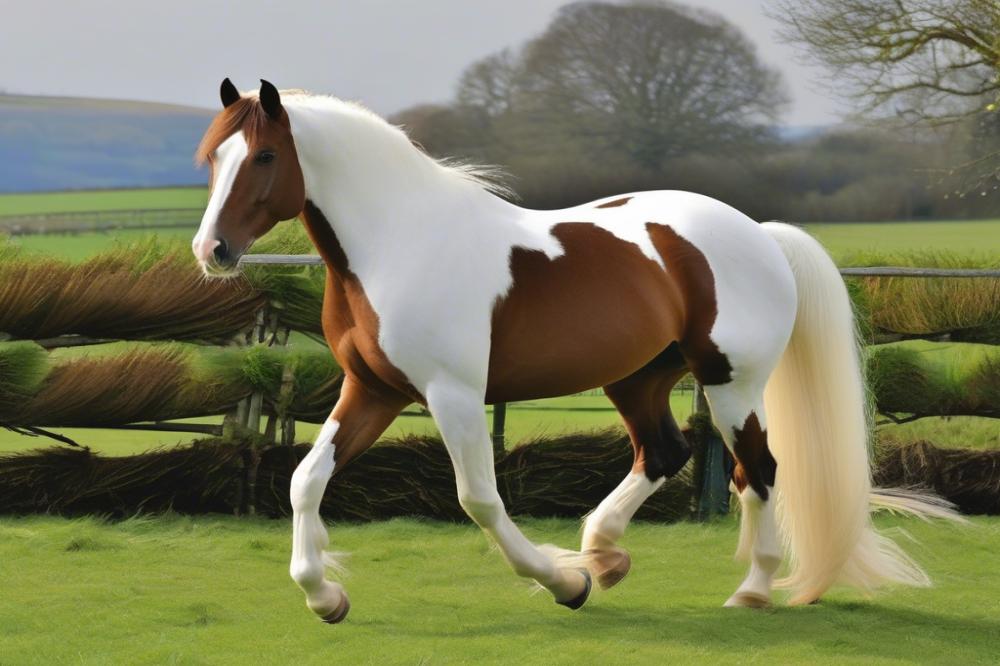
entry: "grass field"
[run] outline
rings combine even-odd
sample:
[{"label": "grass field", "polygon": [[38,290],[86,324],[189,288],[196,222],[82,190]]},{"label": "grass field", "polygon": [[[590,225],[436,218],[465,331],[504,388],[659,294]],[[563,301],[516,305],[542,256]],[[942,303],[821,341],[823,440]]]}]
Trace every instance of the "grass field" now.
[{"label": "grass field", "polygon": [[97,211],[129,209],[182,208],[197,208],[205,205],[207,201],[207,189],[202,187],[77,191],[32,193],[0,194],[0,215]]},{"label": "grass field", "polygon": [[16,240],[17,244],[29,250],[48,254],[75,261],[87,259],[109,248],[115,243],[128,243],[141,240],[153,236],[163,239],[177,239],[188,243],[193,236],[194,229],[173,228],[157,230],[156,232],[140,229],[125,229],[117,231],[113,237],[106,233],[98,232],[83,232],[71,234],[62,234],[19,236]]},{"label": "grass field", "polygon": [[[713,524],[633,525],[622,542],[633,554],[633,573],[614,590],[596,594],[584,609],[575,613],[554,604],[544,593],[532,596],[474,526],[400,520],[374,524],[336,526],[332,531],[333,545],[353,553],[347,585],[354,606],[345,624],[327,627],[312,617],[287,573],[290,521],[168,516],[105,524],[94,519],[0,518],[0,662],[12,664],[463,664],[934,664],[996,664],[1000,618],[1000,573],[993,564],[1000,547],[1000,519],[978,519],[967,529],[889,518],[879,520],[884,527],[903,528],[919,542],[906,545],[937,582],[933,589],[891,589],[869,600],[849,591],[833,591],[818,605],[760,611],[723,609],[721,604],[741,580],[745,568],[732,559],[737,530],[732,517]],[[521,520],[529,538],[573,547],[579,526],[573,521]]]},{"label": "grass field", "polygon": [[817,237],[831,253],[838,257],[848,258],[853,252],[903,252],[915,250],[946,252],[995,258],[1000,252],[1000,220],[977,220],[969,221],[901,222],[817,224],[805,224],[808,231]]}]

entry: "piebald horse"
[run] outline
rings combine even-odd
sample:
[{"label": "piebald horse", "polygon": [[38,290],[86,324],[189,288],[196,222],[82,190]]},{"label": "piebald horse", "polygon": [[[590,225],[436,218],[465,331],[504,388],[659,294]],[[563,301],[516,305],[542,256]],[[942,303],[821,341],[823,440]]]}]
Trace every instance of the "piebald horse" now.
[{"label": "piebald horse", "polygon": [[[241,94],[227,78],[220,89],[224,108],[209,126],[197,154],[211,165],[211,195],[192,249],[208,276],[232,276],[243,253],[280,220],[299,217],[328,267],[322,321],[327,343],[346,374],[339,401],[292,478],[293,538],[290,572],[314,613],[331,624],[343,620],[350,606],[343,585],[326,579],[328,533],[317,511],[331,475],[369,447],[406,406],[417,401],[431,411],[455,467],[458,499],[466,512],[495,542],[517,575],[537,580],[561,605],[579,609],[590,594],[592,577],[603,587],[613,586],[629,571],[630,557],[617,543],[640,505],[689,459],[689,450],[668,407],[674,383],[690,371],[703,386],[717,427],[738,463],[732,479],[743,509],[738,554],[749,560],[749,573],[725,605],[755,607],[770,604],[774,585],[791,588],[790,604],[811,603],[836,582],[870,590],[887,581],[926,586],[929,578],[894,543],[874,530],[869,516],[873,502],[924,513],[935,509],[916,496],[878,494],[871,488],[865,399],[850,301],[837,269],[820,245],[804,232],[782,223],[759,223],[712,198],[679,191],[643,191],[556,211],[527,210],[502,199],[478,170],[437,161],[415,147],[406,134],[360,106],[325,96],[279,90],[263,80],[259,91]],[[512,523],[498,494],[484,404],[571,394],[601,386],[621,414],[634,448],[634,468],[586,519],[579,552],[534,545]],[[787,577],[774,579],[786,555],[791,563]]]}]

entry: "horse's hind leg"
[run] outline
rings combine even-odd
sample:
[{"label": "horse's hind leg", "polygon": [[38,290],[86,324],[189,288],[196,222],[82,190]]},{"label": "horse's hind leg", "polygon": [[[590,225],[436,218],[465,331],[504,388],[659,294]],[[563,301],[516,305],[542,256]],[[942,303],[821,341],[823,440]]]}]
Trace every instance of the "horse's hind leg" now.
[{"label": "horse's hind leg", "polygon": [[622,416],[634,448],[634,464],[631,472],[611,494],[586,519],[582,543],[582,549],[600,586],[605,589],[617,584],[630,570],[630,558],[627,552],[616,545],[636,511],[647,498],[660,487],[666,478],[678,472],[688,460],[691,452],[670,411],[669,398],[672,387],[688,371],[676,345],[671,345],[653,361],[634,374],[603,388]]},{"label": "horse's hind leg", "polygon": [[736,557],[750,560],[750,569],[744,581],[727,601],[726,606],[762,607],[770,604],[773,577],[781,562],[782,554],[774,511],[773,491],[777,465],[767,446],[766,419],[763,404],[763,389],[770,367],[767,372],[739,372],[740,379],[722,384],[705,386],[705,392],[711,408],[713,420],[738,463],[733,475],[733,481],[739,494],[742,508],[740,539]]}]

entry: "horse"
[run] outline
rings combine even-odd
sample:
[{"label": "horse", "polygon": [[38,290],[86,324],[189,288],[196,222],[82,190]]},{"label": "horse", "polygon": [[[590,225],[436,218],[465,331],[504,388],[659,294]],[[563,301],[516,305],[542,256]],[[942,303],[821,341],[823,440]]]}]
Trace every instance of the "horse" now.
[{"label": "horse", "polygon": [[[290,573],[318,618],[332,624],[343,621],[351,606],[343,584],[326,579],[325,566],[334,564],[319,506],[330,478],[371,445],[404,408],[418,402],[431,412],[454,466],[458,501],[471,519],[492,539],[517,575],[534,580],[562,606],[579,610],[588,599],[594,581],[609,589],[628,574],[632,558],[618,543],[639,506],[688,461],[691,452],[669,408],[670,390],[689,371],[703,387],[715,425],[736,461],[731,483],[742,508],[737,555],[749,562],[748,572],[724,606],[767,607],[775,588],[788,588],[788,604],[812,603],[837,582],[870,591],[888,582],[925,587],[929,577],[894,542],[874,529],[870,515],[880,504],[922,515],[947,515],[949,510],[930,497],[872,488],[868,416],[852,306],[836,266],[819,243],[798,227],[776,222],[759,223],[713,198],[682,191],[650,191],[619,195],[562,210],[528,210],[510,202],[487,169],[432,158],[393,125],[359,105],[298,90],[280,91],[263,79],[258,91],[240,93],[227,77],[219,88],[223,107],[205,132],[196,157],[210,165],[210,198],[191,248],[207,276],[232,277],[244,252],[279,221],[299,217],[327,268],[322,318],[323,335],[345,374],[340,397],[290,482],[293,529]],[[585,518],[579,551],[534,545],[508,516],[498,491],[484,405],[572,394],[601,387],[621,415],[634,451],[634,464],[624,480]],[[775,578],[787,559],[788,575]]]}]

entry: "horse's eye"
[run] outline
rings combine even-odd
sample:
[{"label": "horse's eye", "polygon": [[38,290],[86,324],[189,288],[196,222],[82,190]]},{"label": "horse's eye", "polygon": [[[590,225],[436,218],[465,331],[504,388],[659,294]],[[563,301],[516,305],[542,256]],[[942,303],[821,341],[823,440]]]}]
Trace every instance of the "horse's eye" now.
[{"label": "horse's eye", "polygon": [[276,156],[274,152],[265,150],[260,152],[256,155],[255,160],[258,164],[266,164],[270,163],[274,160]]}]

